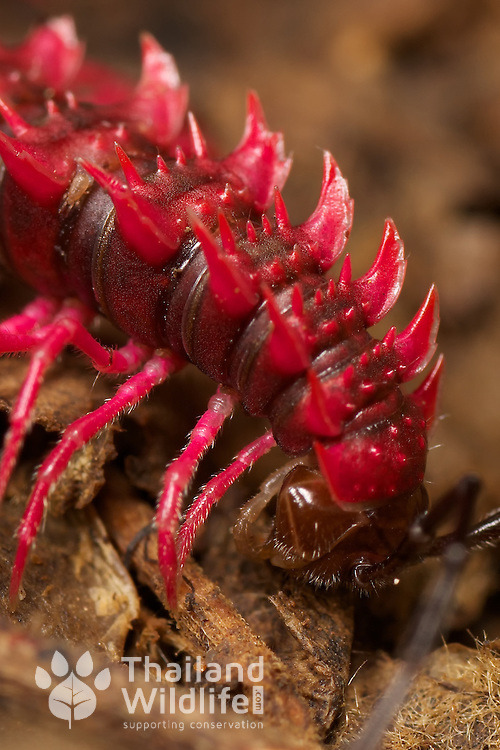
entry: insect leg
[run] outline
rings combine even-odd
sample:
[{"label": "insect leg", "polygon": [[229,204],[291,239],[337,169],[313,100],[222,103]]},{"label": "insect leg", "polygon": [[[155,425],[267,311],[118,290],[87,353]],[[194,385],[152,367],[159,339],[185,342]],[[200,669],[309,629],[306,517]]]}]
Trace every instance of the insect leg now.
[{"label": "insect leg", "polygon": [[231,414],[237,401],[237,396],[220,386],[216,394],[210,399],[207,410],[198,421],[190,436],[187,444],[180,456],[171,463],[165,474],[163,489],[159,499],[156,517],[156,523],[158,530],[158,558],[160,570],[164,579],[167,599],[172,609],[176,609],[177,595],[176,589],[178,566],[175,542],[175,538],[183,496],[188,487],[202,457],[214,441],[224,422]]},{"label": "insect leg", "polygon": [[[67,304],[49,323],[47,319],[54,310],[54,304],[42,298],[33,303],[21,314],[5,322],[0,329],[0,347],[13,351],[30,351],[31,357],[29,368],[11,412],[9,429],[5,437],[0,466],[0,503],[3,498],[10,478],[31,423],[31,419],[37,397],[46,371],[68,344],[72,344],[90,358],[95,368],[105,373],[128,373],[136,370],[149,354],[149,349],[130,341],[119,350],[111,350],[98,343],[86,329],[84,323],[88,322],[92,313],[79,305]],[[34,330],[42,321],[47,324]]]},{"label": "insect leg", "polygon": [[42,518],[50,489],[59,478],[75,452],[85,444],[125,409],[133,407],[147,396],[153,387],[165,381],[167,377],[179,367],[178,360],[171,355],[163,354],[152,357],[139,372],[132,376],[118,388],[114,396],[99,408],[73,422],[64,432],[60,442],[50,453],[44,461],[38,473],[36,483],[23,516],[18,533],[19,539],[10,586],[10,595],[11,601],[15,600],[19,587],[28,552],[35,537]]},{"label": "insect leg", "polygon": [[[3,349],[3,336],[8,335],[20,335],[31,332],[35,327],[43,326],[48,323],[53,317],[58,307],[58,303],[52,300],[46,298],[40,297],[28,304],[20,314],[11,317],[0,323],[0,341]],[[5,351],[11,351],[6,348]]]},{"label": "insect leg", "polygon": [[14,316],[0,324],[0,353],[9,353],[30,351],[39,344],[45,343],[46,338],[52,334],[54,325],[66,326],[68,330],[68,338],[67,342],[87,356],[96,370],[109,374],[130,373],[136,370],[152,353],[150,348],[137,344],[131,340],[120,349],[112,349],[99,343],[86,328],[85,324],[89,323],[94,315],[92,311],[79,304],[70,301],[54,316],[57,304],[44,298],[39,298],[29,305],[20,315]]},{"label": "insect leg", "polygon": [[[74,325],[80,322],[80,318],[84,315],[83,310],[75,309],[70,316],[66,313],[58,313],[52,321],[33,332],[33,327],[41,320],[45,319],[47,315],[29,316],[28,309],[11,321],[4,324],[9,336],[17,339],[17,346],[24,344],[32,351],[27,373],[11,411],[9,428],[6,434],[0,464],[0,503],[3,498],[14,467],[30,426],[35,403],[47,368],[53,363],[67,344],[71,341]],[[44,301],[35,301],[31,307],[40,306]],[[49,309],[40,311],[49,315]]]},{"label": "insect leg", "polygon": [[0,502],[2,500],[27,432],[31,424],[31,418],[38,393],[46,370],[54,361],[68,342],[69,334],[67,328],[55,326],[49,331],[42,344],[38,345],[32,353],[28,371],[11,411],[9,428],[6,434],[0,466]]},{"label": "insect leg", "polygon": [[190,553],[198,529],[206,520],[212,508],[224,495],[228,489],[241,475],[244,471],[252,466],[254,462],[263,456],[276,444],[271,432],[269,431],[245,447],[236,455],[231,464],[209,481],[187,511],[186,517],[179,531],[176,544],[179,572],[181,571],[187,557]]},{"label": "insect leg", "polygon": [[82,324],[75,324],[70,343],[90,359],[94,368],[100,372],[108,374],[129,374],[135,371],[152,354],[152,350],[131,340],[119,349],[111,349],[99,343]]},{"label": "insect leg", "polygon": [[[6,488],[30,423],[30,417],[43,375],[45,369],[57,355],[60,350],[57,337],[51,336],[32,356],[32,360],[26,377],[11,413],[9,429],[5,437],[0,466],[0,503],[2,502]],[[38,341],[33,331],[49,323],[58,307],[57,302],[44,298],[38,298],[25,307],[21,313],[0,323],[0,348],[4,351],[26,351]]]},{"label": "insect leg", "polygon": [[[367,589],[372,581],[389,580],[391,576],[407,566],[417,564],[427,558],[441,555],[450,544],[458,540],[467,549],[475,547],[468,543],[469,534],[473,534],[476,527],[471,527],[471,520],[480,486],[480,480],[475,475],[467,475],[433,504],[430,510],[420,515],[414,522],[405,540],[395,552],[379,563],[358,565],[354,572],[355,582],[361,589]],[[454,514],[458,519],[457,526],[454,531],[441,537],[437,535],[440,524]],[[478,542],[478,547],[482,545]]]}]

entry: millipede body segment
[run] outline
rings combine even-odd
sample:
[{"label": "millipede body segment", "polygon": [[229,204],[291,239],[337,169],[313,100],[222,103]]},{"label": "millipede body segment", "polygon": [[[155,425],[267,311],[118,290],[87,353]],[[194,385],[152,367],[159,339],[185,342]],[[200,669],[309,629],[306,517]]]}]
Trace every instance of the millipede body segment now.
[{"label": "millipede body segment", "polygon": [[[74,452],[125,408],[139,402],[154,387],[189,360],[220,385],[192,433],[184,453],[168,468],[158,506],[159,558],[170,602],[175,605],[177,573],[191,546],[197,528],[229,485],[275,443],[297,460],[275,486],[246,507],[238,524],[237,536],[244,549],[325,585],[341,579],[363,587],[362,569],[386,575],[413,519],[427,510],[423,483],[427,450],[427,432],[434,415],[442,357],[417,389],[406,395],[399,387],[425,369],[434,353],[438,319],[437,295],[433,287],[408,328],[398,333],[392,327],[380,342],[367,332],[396,302],[406,270],[403,246],[393,223],[388,219],[374,264],[361,278],[352,279],[348,255],[333,279],[325,275],[342,254],[352,221],[352,203],[344,180],[330,153],[325,153],[321,193],[315,212],[302,225],[292,226],[280,191],[291,167],[280,134],[269,131],[256,95],[249,95],[245,130],[239,146],[225,158],[214,159],[193,116],[187,112],[187,96],[172,59],[148,34],[143,37],[143,75],[135,88],[111,72],[85,61],[70,19],[60,17],[37,29],[17,49],[0,48],[1,131],[0,238],[3,263],[40,295],[21,313],[0,326],[1,351],[30,352],[30,371],[13,408],[0,469],[0,490],[3,494],[20,449],[43,374],[61,350],[69,344],[84,352],[99,371],[130,374],[111,401],[71,425],[41,468],[21,526],[10,594],[16,595],[26,557],[41,520],[48,493]],[[230,466],[210,482],[193,505],[177,535],[180,503],[199,461],[238,401],[251,414],[268,418],[271,431],[242,450]],[[88,334],[87,325],[97,313],[106,316],[131,339],[123,349],[107,350]],[[276,495],[276,513],[266,537],[254,536],[254,521]]]}]

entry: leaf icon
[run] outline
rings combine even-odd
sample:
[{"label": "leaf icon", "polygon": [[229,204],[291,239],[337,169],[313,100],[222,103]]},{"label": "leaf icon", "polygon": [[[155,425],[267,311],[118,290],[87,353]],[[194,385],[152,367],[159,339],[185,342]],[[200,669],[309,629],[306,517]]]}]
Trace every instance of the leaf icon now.
[{"label": "leaf icon", "polygon": [[35,674],[35,682],[37,686],[41,689],[46,689],[50,687],[52,679],[50,675],[44,668],[37,666]]},{"label": "leaf icon", "polygon": [[94,683],[96,689],[100,690],[104,690],[108,688],[111,680],[111,676],[109,668],[105,668],[96,675]]},{"label": "leaf icon", "polygon": [[72,718],[78,720],[86,718],[92,714],[96,707],[96,698],[92,689],[80,680],[71,672],[65,680],[58,685],[54,687],[49,696],[49,708],[52,714],[58,718],[67,720],[71,729]]},{"label": "leaf icon", "polygon": [[48,705],[49,703],[49,709],[54,716],[61,719],[67,720],[71,729],[71,727],[73,696],[72,687],[72,674],[65,681],[55,686],[49,696]]},{"label": "leaf icon", "polygon": [[69,665],[66,659],[57,649],[54,653],[51,663],[51,667],[53,674],[59,677],[66,675],[69,669]]},{"label": "leaf icon", "polygon": [[78,675],[82,677],[86,677],[90,675],[93,669],[93,661],[90,652],[86,651],[78,660],[76,667],[76,671]]},{"label": "leaf icon", "polygon": [[74,689],[78,688],[78,692],[75,692],[74,699],[74,716],[75,720],[80,720],[86,718],[92,714],[96,707],[96,697],[94,691],[87,685],[76,678],[74,679]]}]

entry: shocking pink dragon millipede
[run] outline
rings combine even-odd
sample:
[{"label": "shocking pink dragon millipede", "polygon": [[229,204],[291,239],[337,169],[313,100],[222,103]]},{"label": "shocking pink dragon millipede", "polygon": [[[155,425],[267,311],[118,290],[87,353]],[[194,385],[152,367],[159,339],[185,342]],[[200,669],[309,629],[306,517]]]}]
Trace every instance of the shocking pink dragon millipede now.
[{"label": "shocking pink dragon millipede", "polygon": [[[41,466],[20,527],[10,592],[15,599],[29,550],[40,525],[49,493],[74,453],[124,410],[138,403],[188,360],[220,384],[180,455],[167,469],[156,516],[159,562],[171,606],[176,606],[176,581],[198,528],[230,485],[275,443],[297,460],[276,475],[242,511],[235,533],[243,549],[308,579],[325,585],[341,580],[363,589],[394,575],[396,565],[439,548],[423,485],[428,429],[434,415],[442,358],[414,392],[406,396],[399,387],[424,369],[434,353],[438,318],[437,296],[433,287],[412,322],[400,334],[392,327],[380,342],[366,331],[386,314],[400,293],[406,265],[401,241],[392,222],[387,220],[376,260],[363,277],[353,280],[347,255],[336,280],[324,277],[342,252],[351,226],[352,206],[344,179],[330,154],[326,152],[319,205],[305,223],[292,227],[280,191],[290,170],[281,135],[268,130],[256,95],[250,94],[244,134],[240,145],[224,159],[213,159],[192,113],[186,114],[187,94],[171,57],[148,34],[143,37],[143,74],[135,90],[111,72],[85,61],[70,18],[59,18],[39,27],[16,49],[0,48],[1,113],[5,124],[0,136],[0,154],[3,164],[0,188],[0,242],[4,264],[40,294],[21,313],[0,324],[1,352],[30,352],[29,369],[11,413],[0,468],[0,497],[4,493],[27,432],[36,398],[46,370],[68,344],[87,355],[96,371],[130,375],[107,403],[71,424]],[[212,479],[192,505],[178,531],[182,499],[199,462],[238,402],[251,414],[269,418],[271,430],[241,450],[229,467]],[[115,351],[103,346],[87,331],[96,314],[103,314],[130,337],[129,343]],[[428,548],[418,548],[408,531],[415,519],[427,519]],[[263,532],[261,513],[276,495],[275,513]],[[475,542],[492,531],[483,528],[476,532]],[[274,201],[274,220],[265,214]]]}]

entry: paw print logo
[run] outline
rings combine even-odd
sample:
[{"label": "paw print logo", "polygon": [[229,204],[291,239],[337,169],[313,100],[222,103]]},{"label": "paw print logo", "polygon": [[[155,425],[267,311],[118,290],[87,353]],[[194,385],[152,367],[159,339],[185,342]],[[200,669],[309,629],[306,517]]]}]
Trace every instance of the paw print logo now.
[{"label": "paw print logo", "polygon": [[[53,675],[58,678],[64,678],[53,687],[49,695],[48,701],[49,709],[53,715],[60,719],[67,720],[70,728],[73,720],[79,720],[89,717],[95,710],[97,701],[95,692],[88,684],[80,679],[89,677],[92,673],[94,667],[91,655],[88,650],[78,659],[74,671],[70,671],[70,667],[65,657],[59,652],[55,650],[51,663],[51,670]],[[52,675],[39,665],[36,669],[35,678],[36,685],[40,688],[46,690],[52,686]],[[94,688],[101,691],[108,688],[111,680],[110,670],[106,667],[96,675],[93,681]]]}]

